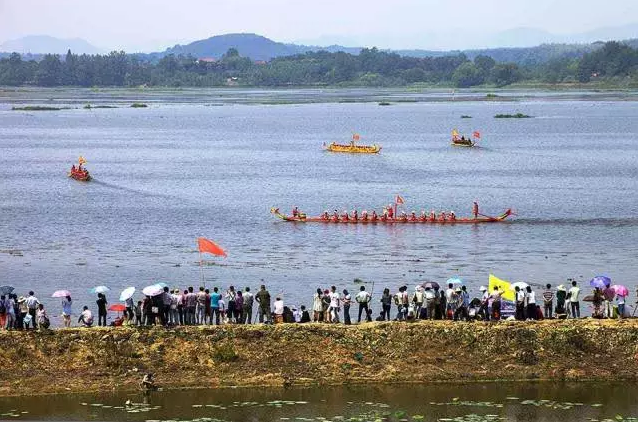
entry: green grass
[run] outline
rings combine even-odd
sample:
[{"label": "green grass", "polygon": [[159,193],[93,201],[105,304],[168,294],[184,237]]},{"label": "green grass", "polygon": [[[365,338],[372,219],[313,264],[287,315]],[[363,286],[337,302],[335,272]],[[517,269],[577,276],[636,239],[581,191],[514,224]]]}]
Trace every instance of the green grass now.
[{"label": "green grass", "polygon": [[517,113],[515,114],[498,114],[493,117],[495,118],[529,118],[533,117],[522,113]]},{"label": "green grass", "polygon": [[12,110],[17,111],[58,111],[64,109],[62,108],[46,106],[26,106],[24,107],[12,107]]},{"label": "green grass", "polygon": [[144,108],[148,107],[148,105],[143,103],[134,103],[129,107],[136,108]]}]

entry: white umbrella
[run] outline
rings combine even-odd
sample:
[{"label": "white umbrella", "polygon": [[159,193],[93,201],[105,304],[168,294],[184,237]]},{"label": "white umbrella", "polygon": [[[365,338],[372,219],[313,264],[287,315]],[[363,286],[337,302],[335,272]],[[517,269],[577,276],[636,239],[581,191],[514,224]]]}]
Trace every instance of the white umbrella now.
[{"label": "white umbrella", "polygon": [[52,295],[53,298],[61,298],[69,296],[71,296],[70,292],[67,290],[57,290],[59,291],[55,291]]},{"label": "white umbrella", "polygon": [[92,289],[91,290],[92,293],[104,293],[110,290],[108,287],[101,285],[103,286],[99,286],[95,287]]},{"label": "white umbrella", "polygon": [[159,295],[163,293],[163,289],[161,286],[155,285],[145,287],[142,291],[142,293],[147,296],[155,296]]},{"label": "white umbrella", "polygon": [[529,285],[528,283],[522,282],[514,282],[516,283],[512,283],[510,287],[511,290],[515,290],[516,287],[518,287],[522,290],[525,290]]},{"label": "white umbrella", "polygon": [[136,291],[135,287],[128,287],[122,291],[119,300],[121,301],[125,301],[131,298],[135,292]]}]

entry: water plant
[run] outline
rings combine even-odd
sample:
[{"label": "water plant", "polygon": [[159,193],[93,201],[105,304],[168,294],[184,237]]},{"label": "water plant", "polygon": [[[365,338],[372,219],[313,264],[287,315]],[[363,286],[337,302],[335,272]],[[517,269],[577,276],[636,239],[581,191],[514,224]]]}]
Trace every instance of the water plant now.
[{"label": "water plant", "polygon": [[131,106],[129,107],[136,108],[144,108],[148,107],[148,105],[143,103],[136,103],[138,102],[131,104]]},{"label": "water plant", "polygon": [[496,118],[531,118],[532,116],[524,114],[519,112],[520,113],[512,114],[497,114],[493,117]]},{"label": "water plant", "polygon": [[46,106],[31,106],[17,107],[13,106],[11,110],[18,111],[57,111],[62,110],[62,108]]}]

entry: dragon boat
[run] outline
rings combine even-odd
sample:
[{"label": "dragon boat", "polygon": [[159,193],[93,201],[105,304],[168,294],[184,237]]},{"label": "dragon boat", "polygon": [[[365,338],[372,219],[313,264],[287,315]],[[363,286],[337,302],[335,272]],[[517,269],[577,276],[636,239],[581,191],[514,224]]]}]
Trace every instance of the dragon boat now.
[{"label": "dragon boat", "polygon": [[372,154],[379,153],[382,147],[375,144],[369,145],[357,145],[356,143],[361,137],[357,134],[353,134],[352,141],[348,144],[337,144],[335,141],[325,147],[325,150],[330,152],[353,153],[363,153]]},{"label": "dragon boat", "polygon": [[79,157],[78,166],[73,165],[71,169],[68,174],[68,176],[76,180],[84,182],[88,182],[91,178],[89,171],[81,166],[87,162],[83,157]]},{"label": "dragon boat", "polygon": [[490,216],[480,215],[476,217],[454,217],[452,218],[448,215],[435,217],[427,216],[404,215],[392,218],[385,215],[380,216],[364,214],[355,218],[351,216],[346,217],[344,216],[324,213],[323,215],[315,216],[308,216],[304,213],[299,213],[295,216],[282,214],[278,208],[272,207],[271,213],[282,220],[287,222],[308,223],[343,224],[466,224],[495,223],[502,222],[514,213],[509,209],[497,216]]},{"label": "dragon boat", "polygon": [[458,132],[455,128],[452,133],[451,145],[461,147],[473,147],[477,146],[478,140],[480,140],[480,132],[476,131],[473,132],[473,138],[476,140],[473,140],[469,137],[461,136],[460,138]]}]

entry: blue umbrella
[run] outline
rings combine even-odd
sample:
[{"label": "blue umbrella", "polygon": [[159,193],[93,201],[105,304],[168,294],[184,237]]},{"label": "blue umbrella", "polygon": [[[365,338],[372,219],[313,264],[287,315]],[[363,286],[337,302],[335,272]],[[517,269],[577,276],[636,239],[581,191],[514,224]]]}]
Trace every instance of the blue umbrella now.
[{"label": "blue umbrella", "polygon": [[110,290],[108,287],[104,286],[98,286],[93,288],[89,291],[92,293],[104,293]]},{"label": "blue umbrella", "polygon": [[156,285],[162,287],[160,288],[168,287],[168,284],[163,282],[159,282],[154,285]]},{"label": "blue umbrella", "polygon": [[8,295],[12,293],[13,292],[15,288],[13,286],[5,285],[4,286],[0,286],[0,294],[4,295]]},{"label": "blue umbrella", "polygon": [[599,288],[603,289],[607,287],[611,284],[611,280],[609,277],[603,276],[597,276],[590,280],[590,286],[595,288]]},{"label": "blue umbrella", "polygon": [[463,284],[463,280],[461,278],[457,277],[451,277],[453,278],[449,278],[446,282],[446,284]]}]

